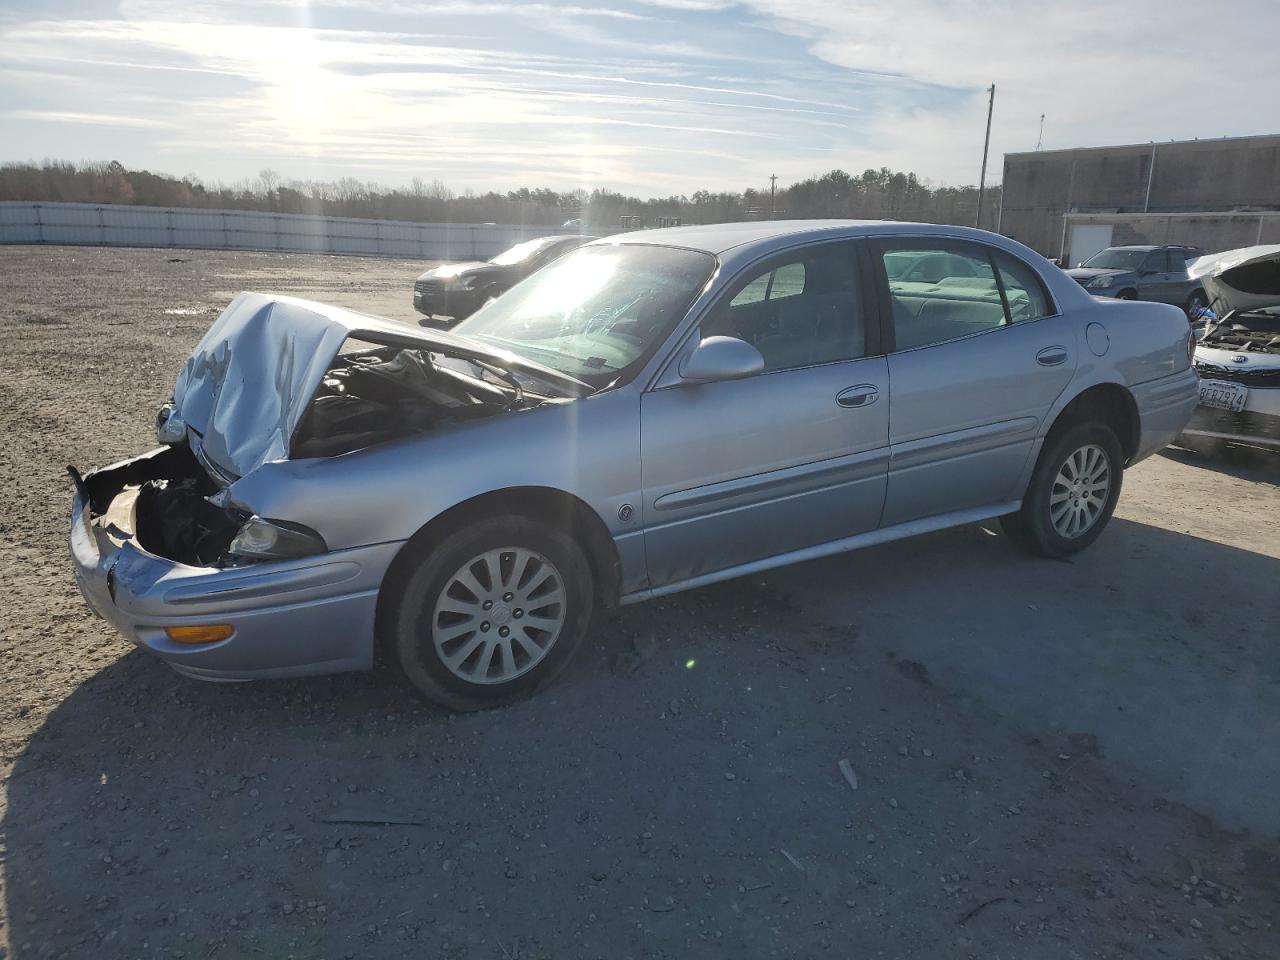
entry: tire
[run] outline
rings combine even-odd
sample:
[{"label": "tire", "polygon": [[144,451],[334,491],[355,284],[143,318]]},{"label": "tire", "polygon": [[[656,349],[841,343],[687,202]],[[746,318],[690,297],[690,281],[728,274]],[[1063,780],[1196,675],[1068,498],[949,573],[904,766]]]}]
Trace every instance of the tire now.
[{"label": "tire", "polygon": [[582,644],[591,618],[594,592],[590,565],[581,547],[564,532],[526,517],[508,515],[485,519],[448,533],[441,541],[420,547],[390,584],[385,641],[409,684],[423,697],[452,710],[467,711],[501,706],[536,693],[555,679]]},{"label": "tire", "polygon": [[1198,318],[1200,313],[1207,307],[1207,298],[1203,291],[1197,290],[1189,296],[1184,308],[1189,320],[1194,321]]},{"label": "tire", "polygon": [[[1095,541],[1111,518],[1121,490],[1123,471],[1123,452],[1114,432],[1103,423],[1085,422],[1073,425],[1050,437],[1041,453],[1019,511],[1001,518],[1002,527],[1011,540],[1031,553],[1052,558],[1062,558],[1078,552]],[[1082,479],[1079,487],[1067,484],[1073,470]],[[1054,498],[1063,492],[1067,494],[1065,512]],[[1100,490],[1088,483],[1086,477],[1100,484],[1105,473],[1106,487]],[[1073,533],[1072,526],[1086,523]],[[1095,496],[1087,496],[1091,488]]]},{"label": "tire", "polygon": [[1135,291],[1129,290],[1123,290],[1116,295],[1116,299],[1122,300],[1133,301],[1137,300],[1137,295]]}]

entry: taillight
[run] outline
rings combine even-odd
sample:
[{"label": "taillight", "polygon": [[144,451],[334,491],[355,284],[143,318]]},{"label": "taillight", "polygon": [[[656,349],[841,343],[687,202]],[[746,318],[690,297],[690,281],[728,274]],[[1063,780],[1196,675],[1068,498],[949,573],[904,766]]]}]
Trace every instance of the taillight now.
[{"label": "taillight", "polygon": [[1194,330],[1189,330],[1187,341],[1187,352],[1189,365],[1194,362],[1195,347],[1197,342],[1196,336]]}]

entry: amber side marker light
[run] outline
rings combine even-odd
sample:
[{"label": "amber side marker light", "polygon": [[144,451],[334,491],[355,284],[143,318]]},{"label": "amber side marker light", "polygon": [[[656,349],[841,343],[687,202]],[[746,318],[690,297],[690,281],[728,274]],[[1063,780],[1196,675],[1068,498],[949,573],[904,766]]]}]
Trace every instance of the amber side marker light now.
[{"label": "amber side marker light", "polygon": [[169,639],[177,643],[188,644],[200,644],[217,642],[230,638],[234,632],[234,628],[226,624],[214,624],[197,626],[171,626],[165,628],[165,632]]}]

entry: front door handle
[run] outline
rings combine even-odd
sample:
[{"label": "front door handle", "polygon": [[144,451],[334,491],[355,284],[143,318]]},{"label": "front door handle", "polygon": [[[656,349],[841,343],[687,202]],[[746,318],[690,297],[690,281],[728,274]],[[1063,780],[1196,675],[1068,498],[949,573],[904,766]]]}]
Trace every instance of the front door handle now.
[{"label": "front door handle", "polygon": [[1068,356],[1068,352],[1066,348],[1062,346],[1050,346],[1039,351],[1036,356],[1036,362],[1043,366],[1055,366],[1060,365],[1066,361]]},{"label": "front door handle", "polygon": [[871,384],[861,384],[848,387],[837,394],[836,401],[839,406],[847,408],[855,408],[868,406],[874,403],[878,398],[878,388]]}]

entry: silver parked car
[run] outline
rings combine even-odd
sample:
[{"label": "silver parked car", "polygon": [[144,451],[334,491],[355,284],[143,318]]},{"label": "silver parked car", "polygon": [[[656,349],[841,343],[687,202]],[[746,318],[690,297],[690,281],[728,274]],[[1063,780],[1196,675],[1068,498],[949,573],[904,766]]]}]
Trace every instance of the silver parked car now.
[{"label": "silver parked car", "polygon": [[[369,668],[379,647],[424,695],[458,710],[500,704],[546,685],[584,640],[593,611],[941,528],[999,517],[1013,540],[1037,553],[1058,558],[1088,546],[1109,521],[1125,469],[1176,438],[1198,402],[1188,321],[1166,304],[1097,301],[1051,263],[1010,239],[966,228],[873,222],[760,222],[637,232],[588,244],[535,274],[446,334],[290,298],[240,294],[194,349],[158,422],[161,449],[76,479],[71,538],[76,577],[89,604],[135,642],[193,678],[241,680]],[[925,280],[899,268],[924,257],[940,261]]]}]

